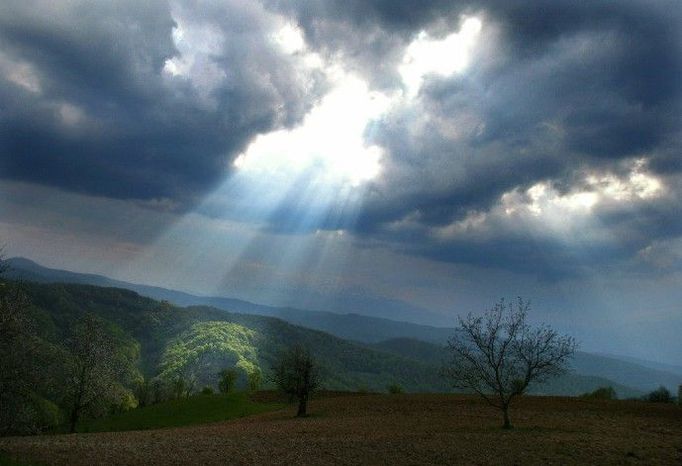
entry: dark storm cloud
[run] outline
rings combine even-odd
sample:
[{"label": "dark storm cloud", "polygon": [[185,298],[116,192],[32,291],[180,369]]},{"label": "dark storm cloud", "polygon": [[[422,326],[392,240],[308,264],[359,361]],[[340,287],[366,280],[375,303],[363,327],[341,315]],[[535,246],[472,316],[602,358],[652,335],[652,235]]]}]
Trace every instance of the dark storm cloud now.
[{"label": "dark storm cloud", "polygon": [[[172,76],[162,70],[167,59],[184,58],[171,37],[176,21],[167,2],[6,2],[0,6],[0,63],[6,79],[0,79],[0,175],[5,178],[33,182],[106,197],[141,199],[167,198],[181,205],[207,190],[225,175],[231,159],[255,134],[298,121],[315,96],[314,76],[301,77],[292,59],[279,51],[269,37],[276,25],[262,9],[240,2],[199,2],[181,12],[190,18],[186,27],[209,27],[215,41],[222,43],[204,59],[225,76],[204,87],[185,76]],[[199,70],[198,79],[205,79],[205,70]]]},{"label": "dark storm cloud", "polygon": [[[387,148],[383,177],[375,184],[357,224],[359,233],[399,244],[398,248],[442,260],[515,268],[538,269],[545,274],[554,269],[577,270],[581,265],[613,263],[630,258],[654,239],[680,235],[678,175],[682,148],[679,133],[682,86],[682,10],[676,1],[571,2],[518,1],[400,2],[299,2],[277,2],[288,11],[296,13],[309,39],[346,56],[367,76],[383,76],[373,83],[381,87],[399,83],[395,73],[405,47],[422,28],[438,38],[456,29],[460,14],[480,14],[484,21],[483,43],[467,72],[447,78],[427,77],[417,105],[392,112],[368,132],[370,140]],[[580,189],[589,173],[611,173],[626,178],[634,160],[645,159],[649,170],[669,187],[664,197],[596,208],[591,222],[612,232],[609,243],[587,237],[579,246],[562,238],[539,238],[519,225],[496,225],[496,235],[485,238],[468,237],[434,242],[430,230],[494,208],[503,194],[516,189],[522,191],[542,181],[564,195]]]},{"label": "dark storm cloud", "polygon": [[[408,44],[424,29],[432,37],[443,37],[459,28],[462,15],[479,15],[483,21],[482,35],[466,72],[448,77],[427,76],[416,100],[396,107],[367,129],[367,140],[386,149],[381,176],[364,188],[364,206],[352,223],[333,212],[320,216],[307,229],[344,227],[399,250],[453,262],[551,271],[559,263],[570,269],[631,258],[649,242],[678,236],[682,139],[680,129],[682,66],[682,11],[677,0],[646,1],[414,0],[268,0],[261,2],[228,1],[177,2],[172,10],[166,2],[3,2],[0,11],[0,176],[108,197],[144,200],[169,199],[159,205],[187,207],[225,176],[230,161],[257,134],[297,123],[323,91],[323,76],[299,69],[298,56],[283,54],[269,37],[279,26],[272,13],[288,16],[303,30],[310,49],[362,75],[375,88],[390,93],[403,87],[398,69]],[[610,242],[586,236],[580,246],[490,215],[487,226],[496,233],[434,239],[434,231],[478,213],[491,213],[505,193],[522,193],[541,181],[563,195],[585,189],[585,177],[592,173],[612,173],[626,180],[635,159],[666,183],[666,196],[594,208],[592,222],[613,233]],[[196,77],[172,76],[163,70],[167,60],[187,58],[171,34],[185,23],[187,34],[200,27],[199,46],[219,45],[203,54],[203,67]],[[309,213],[292,186],[292,194],[269,219],[273,231],[289,231],[288,222]]]}]

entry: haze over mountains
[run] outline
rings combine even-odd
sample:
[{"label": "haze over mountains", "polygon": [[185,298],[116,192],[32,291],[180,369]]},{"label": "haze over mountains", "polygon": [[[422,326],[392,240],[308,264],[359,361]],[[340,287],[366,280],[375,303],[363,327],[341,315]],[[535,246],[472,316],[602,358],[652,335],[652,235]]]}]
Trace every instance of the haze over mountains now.
[{"label": "haze over mountains", "polygon": [[[444,389],[431,375],[447,356],[442,346],[454,330],[450,328],[435,327],[365,316],[351,313],[347,314],[260,305],[237,299],[222,297],[203,297],[167,289],[118,281],[100,275],[84,274],[47,268],[23,258],[13,258],[8,261],[11,267],[9,276],[29,281],[47,283],[74,283],[128,289],[153,299],[167,301],[178,306],[208,306],[230,312],[229,321],[240,321],[239,314],[250,314],[277,318],[296,325],[322,331],[342,339],[355,341],[383,354],[392,354],[404,361],[412,361],[419,369],[414,373],[428,374],[427,380],[421,382],[414,380],[406,385],[411,389]],[[682,379],[682,368],[651,362],[619,357],[578,352],[573,363],[575,374],[543,387],[539,392],[548,393],[578,394],[604,384],[614,385],[621,396],[635,396],[663,385],[674,391]],[[215,316],[215,310],[200,311],[208,312]],[[329,358],[333,360],[330,350]]]},{"label": "haze over mountains", "polygon": [[[44,267],[26,258],[14,258],[7,260],[11,268],[7,276],[39,282],[79,283],[99,286],[125,288],[154,299],[168,301],[179,306],[204,305],[234,312],[278,317],[291,323],[329,332],[343,338],[367,342],[378,342],[395,337],[410,337],[434,343],[444,343],[452,333],[452,329],[418,324],[351,313],[341,314],[332,312],[304,310],[295,308],[267,306],[229,297],[205,297],[159,287],[137,284],[111,279],[105,276],[72,272]],[[392,303],[380,303],[385,307],[389,307]],[[412,318],[418,318],[413,313]]]}]

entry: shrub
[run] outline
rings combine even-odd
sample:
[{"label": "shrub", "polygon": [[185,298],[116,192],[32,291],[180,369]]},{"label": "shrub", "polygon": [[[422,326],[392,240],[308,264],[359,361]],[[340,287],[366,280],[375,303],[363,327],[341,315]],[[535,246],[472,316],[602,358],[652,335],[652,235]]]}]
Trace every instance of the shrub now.
[{"label": "shrub", "polygon": [[4,435],[11,434],[18,434],[22,435],[31,434],[37,434],[54,429],[62,422],[60,409],[53,403],[33,393],[29,393],[19,397],[15,396],[11,397],[0,397],[0,404],[4,412],[0,413],[0,417],[3,421],[0,434]]},{"label": "shrub", "polygon": [[201,391],[201,394],[204,395],[212,395],[214,394],[214,390],[213,388],[209,386],[205,386]]},{"label": "shrub", "polygon": [[618,399],[617,394],[614,389],[610,386],[606,386],[604,387],[600,387],[592,392],[584,393],[580,397],[585,399],[600,400],[614,400]]},{"label": "shrub", "polygon": [[403,393],[403,387],[396,383],[393,383],[387,387],[389,393],[392,394],[399,394]]},{"label": "shrub", "polygon": [[650,402],[669,403],[673,401],[672,395],[666,387],[660,386],[659,388],[651,392],[646,396],[646,400]]}]

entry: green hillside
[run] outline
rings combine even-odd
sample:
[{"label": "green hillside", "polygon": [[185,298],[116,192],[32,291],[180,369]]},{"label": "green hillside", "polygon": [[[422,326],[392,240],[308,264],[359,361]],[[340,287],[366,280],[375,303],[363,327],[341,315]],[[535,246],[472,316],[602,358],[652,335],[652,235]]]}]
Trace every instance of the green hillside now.
[{"label": "green hillside", "polygon": [[[443,354],[439,349],[453,333],[455,329],[432,327],[354,314],[339,314],[327,312],[265,306],[229,298],[211,298],[194,296],[176,291],[116,281],[103,276],[84,274],[46,268],[26,259],[16,258],[8,261],[12,268],[7,275],[31,281],[52,283],[63,282],[130,289],[143,296],[175,303],[182,306],[199,305],[244,314],[274,317],[295,325],[326,332],[342,339],[360,342],[374,349],[403,357],[419,363],[438,367],[442,364]],[[583,352],[578,351],[573,361],[574,373],[584,377],[570,376],[570,380],[557,386],[556,381],[540,389],[547,393],[574,394],[584,392],[583,388],[608,383],[622,387],[619,392],[621,397],[635,396],[653,390],[662,385],[675,393],[682,380],[677,368],[662,366],[646,367],[654,363]],[[158,370],[158,359],[160,355],[156,354],[147,374]],[[255,322],[249,321],[244,325],[248,327]]]},{"label": "green hillside", "polygon": [[[242,375],[239,384],[245,385],[247,372],[255,370],[261,371],[266,382],[272,364],[280,351],[295,343],[300,343],[311,349],[323,370],[326,388],[338,390],[372,390],[383,391],[388,384],[397,383],[409,391],[441,391],[447,389],[436,370],[427,364],[335,337],[326,333],[292,325],[275,318],[231,313],[207,307],[181,308],[140,296],[128,290],[80,285],[54,284],[26,284],[45,339],[56,341],[66,337],[69,328],[87,313],[92,313],[111,324],[111,328],[130,344],[137,344],[139,348],[138,366],[145,377],[168,376],[186,370],[196,370],[197,387],[208,385],[217,386],[219,371],[227,367],[237,367]],[[199,367],[188,368],[197,362]]]},{"label": "green hillside", "polygon": [[356,308],[348,306],[348,313],[306,310],[287,307],[268,306],[232,298],[198,296],[174,290],[114,280],[100,275],[86,274],[48,268],[24,258],[13,258],[6,261],[10,266],[7,276],[12,278],[41,283],[69,283],[128,289],[152,299],[167,301],[178,306],[207,306],[232,312],[273,317],[298,325],[330,333],[341,338],[368,343],[375,343],[394,338],[407,337],[437,343],[444,343],[451,334],[454,329],[437,327],[362,315],[351,312]]},{"label": "green hillside", "polygon": [[[372,345],[348,341],[323,332],[296,326],[275,318],[227,312],[213,308],[198,306],[182,308],[141,296],[128,290],[84,285],[50,284],[28,284],[27,288],[47,341],[58,341],[67,336],[69,327],[88,311],[110,323],[122,343],[139,351],[138,366],[145,378],[160,376],[171,378],[173,373],[193,372],[197,389],[207,385],[216,387],[220,370],[235,366],[240,372],[239,386],[245,387],[248,372],[261,371],[266,387],[271,366],[279,352],[297,342],[309,347],[323,369],[325,388],[336,390],[361,390],[384,391],[389,384],[398,383],[407,391],[445,391],[449,388],[437,371],[447,356],[442,346],[407,338],[390,340]],[[568,374],[562,378],[534,388],[535,393],[575,395],[606,384],[614,385],[621,397],[641,395],[641,391],[593,374]]]},{"label": "green hillside", "polygon": [[[236,385],[238,389],[247,388],[249,378],[261,379],[261,388],[273,388],[270,378],[271,368],[281,353],[295,343],[307,347],[321,368],[323,387],[330,390],[371,391],[386,391],[388,386],[398,384],[407,392],[449,392],[449,385],[439,374],[447,354],[442,346],[411,339],[396,339],[374,344],[353,342],[319,331],[297,326],[276,318],[228,312],[209,307],[194,306],[183,308],[141,296],[129,290],[73,284],[48,284],[26,283],[22,286],[30,301],[30,327],[35,329],[31,346],[32,367],[42,370],[36,379],[42,383],[25,388],[23,399],[46,417],[37,427],[55,425],[57,417],[66,424],[69,402],[64,387],[73,368],[74,358],[70,344],[76,330],[88,319],[96,319],[110,337],[118,361],[125,363],[125,375],[107,389],[110,402],[97,409],[86,407],[89,418],[125,412],[130,407],[187,398],[206,387],[217,389],[220,371],[233,368],[238,374]],[[641,392],[599,376],[568,374],[545,385],[533,387],[532,393],[578,395],[604,385],[612,385],[621,397],[638,396]],[[139,413],[122,418],[123,425]]]}]

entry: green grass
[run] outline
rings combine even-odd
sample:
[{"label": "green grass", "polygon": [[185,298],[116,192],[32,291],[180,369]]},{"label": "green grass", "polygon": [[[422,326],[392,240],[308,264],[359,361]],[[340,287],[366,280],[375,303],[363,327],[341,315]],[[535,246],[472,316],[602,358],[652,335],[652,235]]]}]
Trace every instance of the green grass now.
[{"label": "green grass", "polygon": [[188,399],[173,400],[142,408],[133,409],[124,413],[90,421],[84,422],[78,428],[78,432],[94,432],[140,430],[185,426],[227,420],[279,409],[286,406],[280,403],[264,403],[251,401],[247,393],[231,393],[233,394],[196,395]]},{"label": "green grass", "polygon": [[0,452],[0,466],[33,466],[37,463],[27,462],[21,461],[10,455],[4,452]]}]

